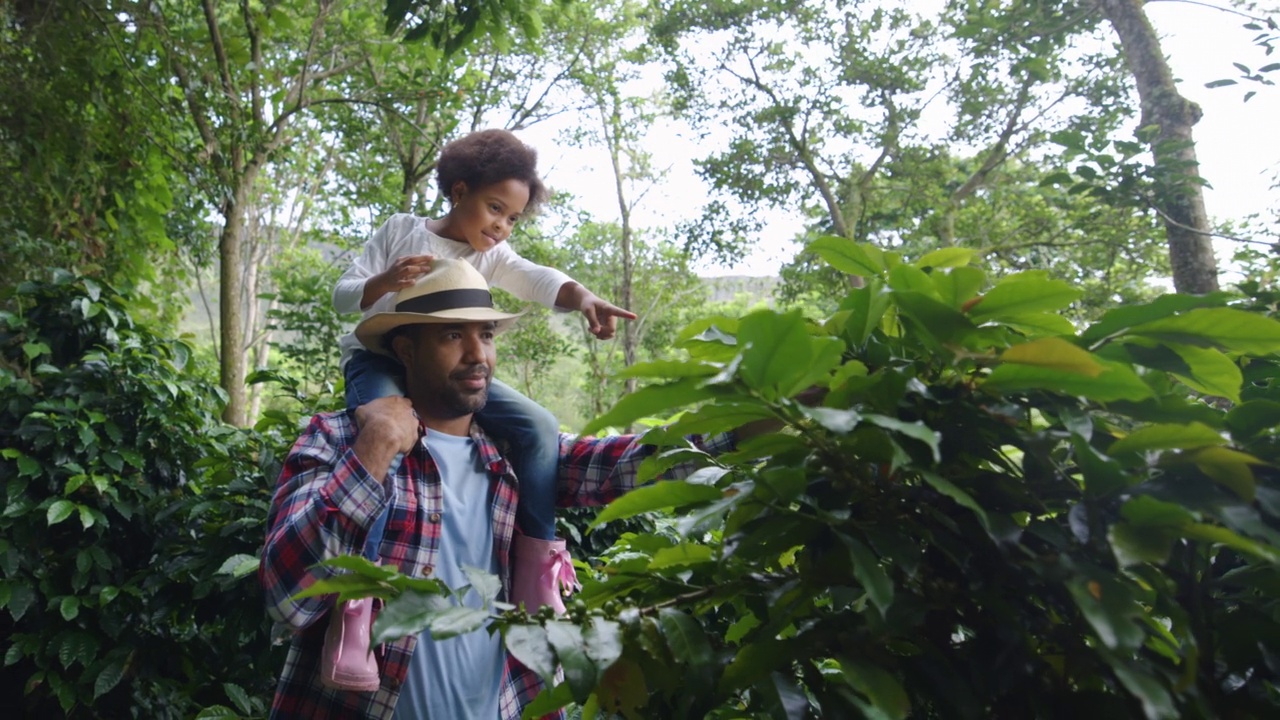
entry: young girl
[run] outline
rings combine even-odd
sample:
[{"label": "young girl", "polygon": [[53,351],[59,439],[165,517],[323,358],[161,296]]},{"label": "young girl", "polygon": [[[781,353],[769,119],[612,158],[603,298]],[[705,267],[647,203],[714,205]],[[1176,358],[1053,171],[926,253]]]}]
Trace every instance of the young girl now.
[{"label": "young girl", "polygon": [[[396,292],[412,285],[429,270],[434,258],[459,258],[473,265],[489,283],[526,301],[537,302],[552,308],[582,312],[596,338],[609,339],[615,334],[617,318],[636,319],[636,315],[603,300],[559,270],[528,262],[505,243],[518,219],[534,212],[547,198],[547,191],[536,171],[536,152],[506,130],[493,129],[473,133],[445,145],[437,163],[437,185],[451,206],[442,218],[431,219],[396,213],[381,226],[334,288],[333,302],[339,312],[363,311],[364,317],[388,309]],[[552,414],[497,379],[491,381],[487,404],[477,417],[488,434],[508,442],[507,456],[519,481],[518,530],[512,544],[512,601],[534,612],[545,604],[564,612],[559,585],[575,581],[563,541],[556,539],[554,514],[559,452],[559,423]],[[340,340],[349,409],[385,395],[403,395],[403,367],[394,358],[366,350],[351,332]],[[370,529],[364,555],[376,561],[386,516]],[[349,622],[362,627],[370,621],[367,606],[353,618],[351,608],[340,608],[332,622]],[[341,650],[325,645],[325,658]],[[371,684],[376,689],[376,665]]]}]

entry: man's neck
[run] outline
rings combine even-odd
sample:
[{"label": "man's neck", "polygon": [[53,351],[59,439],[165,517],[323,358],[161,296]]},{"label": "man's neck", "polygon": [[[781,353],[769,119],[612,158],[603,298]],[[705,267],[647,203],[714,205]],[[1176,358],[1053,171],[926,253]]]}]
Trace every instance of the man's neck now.
[{"label": "man's neck", "polygon": [[474,416],[470,415],[454,418],[435,418],[419,409],[418,414],[424,426],[430,431],[461,437],[468,437]]}]

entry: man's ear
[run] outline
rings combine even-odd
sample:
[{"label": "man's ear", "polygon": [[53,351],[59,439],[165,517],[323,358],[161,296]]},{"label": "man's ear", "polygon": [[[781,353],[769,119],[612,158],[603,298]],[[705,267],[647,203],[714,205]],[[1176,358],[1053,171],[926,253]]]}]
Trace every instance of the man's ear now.
[{"label": "man's ear", "polygon": [[413,356],[414,343],[410,336],[411,330],[407,332],[402,331],[396,334],[392,339],[391,346],[392,354],[400,361],[402,365],[408,366]]},{"label": "man's ear", "polygon": [[466,182],[462,180],[458,180],[452,185],[450,193],[450,200],[452,204],[457,204],[467,193],[469,189]]}]

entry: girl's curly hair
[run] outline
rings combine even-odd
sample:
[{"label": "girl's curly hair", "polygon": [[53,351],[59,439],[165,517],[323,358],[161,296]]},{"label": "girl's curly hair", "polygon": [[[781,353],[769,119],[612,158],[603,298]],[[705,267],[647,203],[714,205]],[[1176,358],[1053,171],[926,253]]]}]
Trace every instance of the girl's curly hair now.
[{"label": "girl's curly hair", "polygon": [[534,214],[548,198],[548,192],[537,172],[537,154],[535,149],[519,140],[512,132],[501,129],[489,129],[474,132],[446,144],[442,150],[437,163],[437,186],[444,197],[451,197],[452,189],[457,182],[464,181],[469,189],[474,190],[510,179],[523,181],[529,188],[529,200],[525,210],[525,214]]}]

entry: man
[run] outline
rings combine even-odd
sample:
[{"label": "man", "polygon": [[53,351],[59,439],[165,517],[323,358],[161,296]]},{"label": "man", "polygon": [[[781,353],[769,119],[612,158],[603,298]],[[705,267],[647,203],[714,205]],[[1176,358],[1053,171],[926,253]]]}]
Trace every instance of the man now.
[{"label": "man", "polygon": [[[501,577],[505,593],[510,591],[509,560],[519,486],[509,467],[472,417],[485,403],[495,363],[494,337],[518,316],[494,311],[484,279],[465,262],[437,260],[429,274],[398,297],[397,312],[382,313],[363,320],[356,334],[369,349],[389,349],[406,367],[407,398],[381,398],[351,411],[317,415],[286,459],[270,513],[260,575],[272,617],[296,630],[272,708],[272,718],[402,718],[514,720],[542,687],[536,676],[506,655],[499,638],[482,630],[436,643],[427,633],[388,644],[380,657],[380,684],[370,692],[338,690],[321,683],[320,656],[331,599],[291,597],[332,572],[315,564],[340,554],[359,554],[371,529],[386,518],[379,559],[410,575],[438,577],[454,588],[463,584],[460,564],[487,568]],[[634,487],[637,465],[654,450],[630,436],[596,439],[560,436],[559,505],[601,505]],[[728,449],[729,437],[714,443],[697,442],[711,453]]]}]

